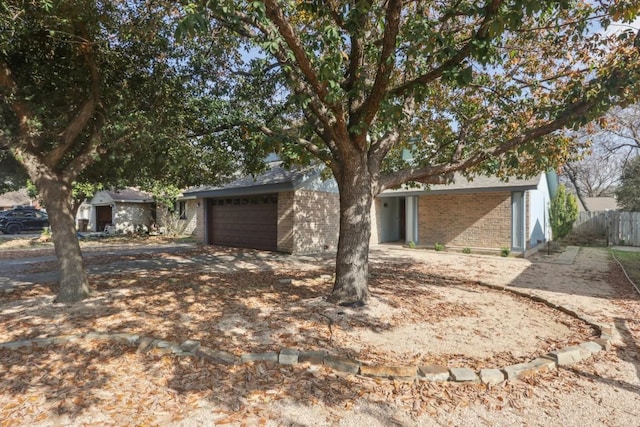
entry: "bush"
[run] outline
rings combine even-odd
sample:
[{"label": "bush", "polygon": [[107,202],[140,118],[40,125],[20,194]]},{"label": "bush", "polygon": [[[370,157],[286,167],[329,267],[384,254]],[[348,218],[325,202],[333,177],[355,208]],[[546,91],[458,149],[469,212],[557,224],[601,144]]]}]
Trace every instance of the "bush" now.
[{"label": "bush", "polygon": [[415,242],[411,241],[409,241],[408,244],[409,248],[414,249],[416,248],[416,246]]},{"label": "bush", "polygon": [[564,186],[560,184],[557,193],[551,201],[549,216],[553,237],[553,239],[561,239],[567,236],[572,229],[574,223],[578,217],[578,208],[575,196],[567,193]]},{"label": "bush", "polygon": [[38,241],[42,243],[51,242],[52,238],[51,231],[49,227],[45,228],[44,228],[39,238],[38,237]]},{"label": "bush", "polygon": [[510,254],[510,248],[506,247],[502,247],[500,251],[500,255],[503,257],[508,257]]},{"label": "bush", "polygon": [[445,247],[444,245],[440,243],[436,243],[434,247],[435,251],[444,251]]},{"label": "bush", "polygon": [[468,247],[466,247],[462,249],[462,253],[466,254],[470,254],[471,253],[471,249]]}]

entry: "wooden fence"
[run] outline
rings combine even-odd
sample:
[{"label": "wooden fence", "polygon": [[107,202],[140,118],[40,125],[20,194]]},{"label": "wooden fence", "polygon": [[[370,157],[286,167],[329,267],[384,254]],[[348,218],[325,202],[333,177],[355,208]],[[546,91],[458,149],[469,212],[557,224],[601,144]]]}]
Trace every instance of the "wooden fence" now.
[{"label": "wooden fence", "polygon": [[594,212],[580,212],[579,217],[574,226],[574,232],[588,234],[599,236],[606,239],[609,245],[615,245],[640,246],[640,212],[602,211]]}]

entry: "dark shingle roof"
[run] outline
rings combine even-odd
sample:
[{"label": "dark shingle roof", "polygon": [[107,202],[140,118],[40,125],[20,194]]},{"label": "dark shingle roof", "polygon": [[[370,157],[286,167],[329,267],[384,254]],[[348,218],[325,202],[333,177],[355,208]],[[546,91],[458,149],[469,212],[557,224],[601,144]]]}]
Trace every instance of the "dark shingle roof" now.
[{"label": "dark shingle roof", "polygon": [[275,163],[265,172],[257,176],[247,176],[240,178],[222,186],[205,186],[184,191],[184,196],[213,197],[217,197],[237,195],[264,194],[292,190],[296,188],[299,184],[313,176],[317,176],[318,172],[317,167],[311,166],[293,170],[286,169],[279,163]]},{"label": "dark shingle roof", "polygon": [[124,188],[126,189],[114,190],[107,190],[106,192],[113,200],[115,202],[152,203],[154,201],[152,195],[146,192],[131,188]]}]

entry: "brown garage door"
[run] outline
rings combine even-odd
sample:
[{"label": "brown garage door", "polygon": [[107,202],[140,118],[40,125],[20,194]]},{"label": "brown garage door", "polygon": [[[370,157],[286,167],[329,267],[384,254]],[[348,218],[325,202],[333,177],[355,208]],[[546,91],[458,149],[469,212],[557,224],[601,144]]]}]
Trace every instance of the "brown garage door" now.
[{"label": "brown garage door", "polygon": [[209,203],[209,236],[208,240],[210,244],[267,250],[277,250],[277,194],[257,196],[211,199]]},{"label": "brown garage door", "polygon": [[112,206],[96,206],[96,220],[97,226],[96,231],[104,231],[107,225],[112,225]]}]

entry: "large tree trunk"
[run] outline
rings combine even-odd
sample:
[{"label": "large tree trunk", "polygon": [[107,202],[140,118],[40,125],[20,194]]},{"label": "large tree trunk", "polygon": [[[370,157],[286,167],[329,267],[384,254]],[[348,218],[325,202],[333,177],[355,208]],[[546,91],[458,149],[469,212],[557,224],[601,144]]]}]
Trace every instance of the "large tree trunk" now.
[{"label": "large tree trunk", "polygon": [[59,289],[56,302],[66,303],[79,301],[87,297],[90,292],[82,255],[76,232],[75,221],[71,200],[71,184],[54,179],[40,179],[37,183],[48,214],[52,233],[52,237],[59,266]]},{"label": "large tree trunk", "polygon": [[351,163],[337,179],[340,193],[340,230],[336,261],[336,277],[333,291],[327,300],[340,305],[362,305],[367,303],[369,299],[368,278],[368,258],[371,229],[372,183],[364,159],[359,166]]}]

